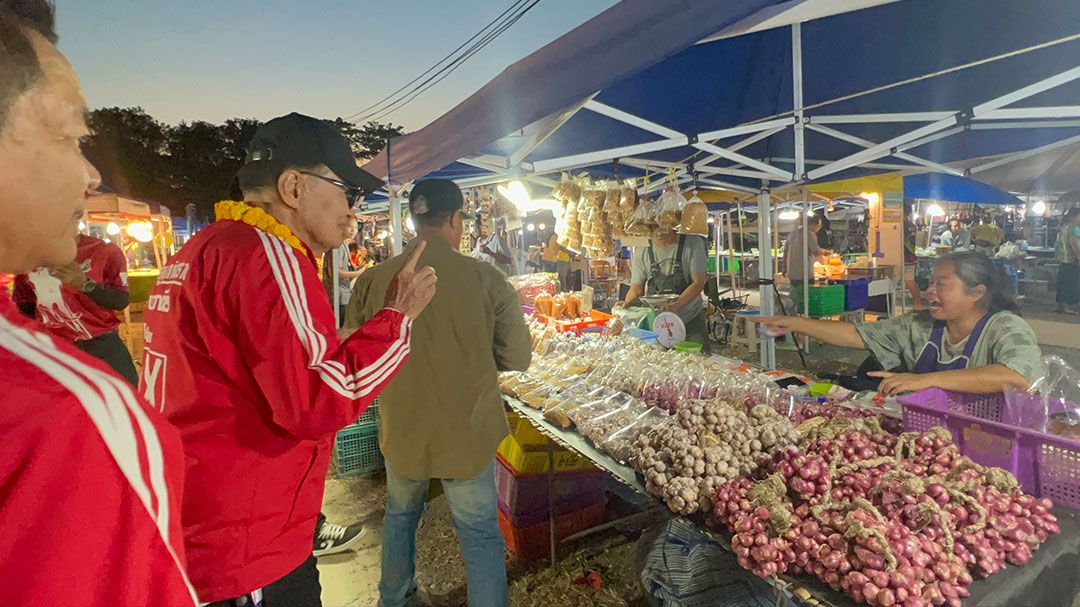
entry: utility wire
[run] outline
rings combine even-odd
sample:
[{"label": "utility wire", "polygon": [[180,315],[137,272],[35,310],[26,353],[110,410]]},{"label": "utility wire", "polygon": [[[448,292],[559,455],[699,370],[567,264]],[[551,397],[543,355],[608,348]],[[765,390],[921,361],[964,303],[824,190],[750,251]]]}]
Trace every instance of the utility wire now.
[{"label": "utility wire", "polygon": [[395,105],[387,108],[369,120],[379,120],[391,114],[409,103],[418,96],[436,85],[463,65],[467,60],[480,51],[496,38],[511,27],[541,0],[532,0],[530,4],[519,13],[508,20],[497,29],[489,33],[472,47],[455,63],[447,66],[429,78],[411,93],[408,97],[400,99]]},{"label": "utility wire", "polygon": [[513,4],[475,34],[421,74],[373,104],[345,118],[346,120],[357,123],[380,118],[408,103],[418,95],[440,81],[520,19],[527,12],[537,4],[540,0],[516,0]]}]

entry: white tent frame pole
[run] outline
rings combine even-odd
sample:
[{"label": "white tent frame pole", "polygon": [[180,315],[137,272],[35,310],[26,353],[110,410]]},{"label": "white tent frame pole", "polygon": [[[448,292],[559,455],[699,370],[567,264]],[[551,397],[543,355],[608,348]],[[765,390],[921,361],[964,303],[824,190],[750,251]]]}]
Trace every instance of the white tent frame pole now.
[{"label": "white tent frame pole", "polygon": [[793,107],[795,115],[795,122],[793,126],[794,134],[794,153],[795,161],[794,180],[803,182],[806,178],[805,159],[805,137],[803,81],[802,44],[801,23],[795,23],[791,27],[793,94]]},{"label": "white tent frame pole", "polygon": [[392,187],[389,196],[389,210],[392,240],[391,241],[392,255],[397,256],[401,254],[403,250],[403,237],[401,200],[398,189]]},{"label": "white tent frame pole", "polygon": [[808,122],[812,124],[866,124],[900,122],[933,122],[954,116],[957,112],[947,111],[929,111],[925,112],[890,113],[867,114],[821,115],[815,115],[808,118]]},{"label": "white tent frame pole", "polygon": [[613,119],[659,135],[666,138],[670,138],[687,137],[684,133],[668,128],[656,123],[591,99],[584,104],[584,108]]},{"label": "white tent frame pole", "polygon": [[[809,257],[809,219],[810,205],[806,188],[802,188],[802,243],[803,247],[804,285],[802,292],[803,296],[803,315],[808,318],[810,317],[809,308],[809,294],[810,286],[814,281],[813,263]],[[809,337],[804,335],[802,340],[805,351],[809,353],[810,345],[810,341]],[[798,340],[796,340],[796,346],[798,347]]]},{"label": "white tent frame pole", "polygon": [[778,127],[782,129],[795,124],[795,117],[782,118],[731,127],[697,134],[696,137],[699,141],[704,141],[708,142],[726,138],[755,133],[762,131],[774,129]]},{"label": "white tent frame pole", "polygon": [[680,137],[624,146],[545,160],[533,162],[534,171],[540,174],[568,169],[575,166],[588,166],[628,156],[660,151],[687,145],[687,140],[685,136]]},{"label": "white tent frame pole", "polygon": [[[766,184],[762,184],[758,197],[758,224],[759,276],[760,282],[759,286],[760,308],[759,315],[764,316],[774,316],[773,295],[772,289],[774,277],[772,255],[772,234],[770,204],[770,192]],[[763,369],[772,370],[776,369],[775,346],[775,339],[770,337],[761,336],[760,343],[761,348],[760,363]]]},{"label": "white tent frame pole", "polygon": [[807,176],[811,179],[817,179],[891,154],[893,149],[922,137],[933,134],[960,123],[983,116],[988,113],[1080,78],[1080,65],[1009,93],[990,100],[971,109],[969,114],[961,114],[937,121],[891,139],[868,149],[851,155],[809,172]]},{"label": "white tent frame pole", "polygon": [[971,168],[969,173],[973,174],[1008,164],[1042,153],[1070,145],[1080,142],[1080,135],[1061,140],[1042,146],[1008,155],[1002,158]]},{"label": "white tent frame pole", "polygon": [[510,179],[510,173],[503,173],[453,180],[462,189],[466,188],[483,186],[503,182]]},{"label": "white tent frame pole", "polygon": [[749,178],[759,180],[777,180],[777,178],[771,174],[758,171],[752,171],[748,170],[723,167],[716,167],[706,166],[701,168],[696,167],[696,170],[699,175],[726,175]]},{"label": "white tent frame pole", "polygon": [[742,164],[748,167],[755,168],[766,173],[773,175],[783,181],[790,181],[794,178],[792,173],[767,164],[714,144],[700,141],[692,145],[699,149]]},{"label": "white tent frame pole", "polygon": [[1033,121],[1001,122],[978,122],[969,126],[973,130],[1015,129],[1052,128],[1073,128],[1080,127],[1080,119],[1063,119],[1061,120]]},{"label": "white tent frame pole", "polygon": [[[810,124],[806,128],[846,142],[854,144],[867,149],[873,147],[876,143],[826,126]],[[942,172],[959,176],[963,176],[964,171],[939,163],[928,160],[909,154],[901,152],[898,152],[892,155],[899,159],[906,161]]]},{"label": "white tent frame pole", "polygon": [[1080,106],[1047,106],[1043,107],[1017,108],[1005,108],[991,111],[980,117],[979,120],[1014,120],[1048,118],[1080,118]]},{"label": "white tent frame pole", "polygon": [[727,189],[725,190],[751,194],[756,191],[751,188],[724,181],[707,178],[699,178],[697,182]]},{"label": "white tent frame pole", "polygon": [[473,158],[462,158],[458,160],[459,163],[489,171],[496,172],[501,172],[505,171],[509,168],[503,164],[498,164],[472,157]]},{"label": "white tent frame pole", "polygon": [[577,113],[583,107],[596,96],[597,92],[580,101],[561,113],[552,115],[541,120],[541,124],[537,125],[538,130],[527,138],[508,159],[508,165],[512,167],[519,164],[533,151],[542,144]]}]

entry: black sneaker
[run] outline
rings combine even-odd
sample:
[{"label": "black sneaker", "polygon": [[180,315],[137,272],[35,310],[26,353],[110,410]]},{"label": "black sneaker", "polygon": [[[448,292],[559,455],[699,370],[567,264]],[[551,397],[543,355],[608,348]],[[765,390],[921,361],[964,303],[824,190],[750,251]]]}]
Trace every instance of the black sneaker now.
[{"label": "black sneaker", "polygon": [[351,525],[347,527],[324,521],[317,527],[314,538],[313,555],[317,557],[327,555],[345,552],[356,546],[367,533],[367,528],[361,524]]}]

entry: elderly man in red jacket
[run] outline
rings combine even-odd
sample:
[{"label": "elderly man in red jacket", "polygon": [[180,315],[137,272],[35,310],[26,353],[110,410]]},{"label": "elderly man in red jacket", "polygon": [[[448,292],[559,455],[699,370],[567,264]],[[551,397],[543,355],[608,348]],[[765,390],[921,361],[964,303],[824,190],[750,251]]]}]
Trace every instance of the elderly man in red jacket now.
[{"label": "elderly man in red jacket", "polygon": [[221,606],[307,607],[320,605],[320,590],[312,545],[334,433],[358,418],[409,356],[411,324],[434,296],[436,276],[431,268],[416,269],[417,252],[403,265],[378,314],[343,341],[338,336],[334,315],[315,264],[326,250],[340,245],[349,226],[355,224],[355,203],[382,183],[359,168],[344,136],[328,122],[292,113],[259,127],[248,150],[247,162],[238,175],[245,202],[218,203],[218,221],[196,234],[162,270],[145,311],[146,345],[141,385],[148,399],[180,430],[188,463],[182,517],[191,578],[200,599]]},{"label": "elderly man in red jacket", "polygon": [[[179,437],[158,414],[141,404],[129,383],[67,341],[50,336],[41,325],[22,316],[4,289],[0,289],[0,437],[0,605],[27,607],[63,605],[194,607],[195,594],[185,575],[179,509],[184,466]],[[41,267],[62,267],[75,261],[77,227],[85,206],[85,193],[97,186],[101,178],[80,152],[79,139],[88,134],[83,97],[73,70],[54,45],[53,8],[43,0],[0,0],[0,273],[20,274]]]}]

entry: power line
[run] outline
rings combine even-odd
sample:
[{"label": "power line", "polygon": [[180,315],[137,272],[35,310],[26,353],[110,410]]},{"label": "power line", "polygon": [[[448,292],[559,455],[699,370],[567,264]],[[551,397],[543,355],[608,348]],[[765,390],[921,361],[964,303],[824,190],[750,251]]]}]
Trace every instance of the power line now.
[{"label": "power line", "polygon": [[485,38],[478,42],[463,55],[459,61],[445,68],[432,76],[424,83],[418,86],[407,98],[403,98],[396,104],[383,110],[379,115],[375,116],[372,120],[380,120],[409,103],[418,96],[436,85],[452,73],[466,61],[485,47],[492,41],[516,23],[527,12],[541,0],[534,0],[524,10],[512,18],[498,29],[489,33]]},{"label": "power line", "polygon": [[357,123],[370,120],[378,120],[405,106],[418,96],[440,82],[519,20],[530,10],[538,4],[540,0],[517,0],[514,4],[449,54],[423,73],[371,106],[349,116],[345,119]]}]

